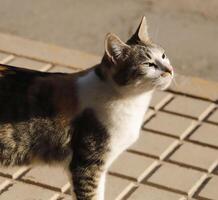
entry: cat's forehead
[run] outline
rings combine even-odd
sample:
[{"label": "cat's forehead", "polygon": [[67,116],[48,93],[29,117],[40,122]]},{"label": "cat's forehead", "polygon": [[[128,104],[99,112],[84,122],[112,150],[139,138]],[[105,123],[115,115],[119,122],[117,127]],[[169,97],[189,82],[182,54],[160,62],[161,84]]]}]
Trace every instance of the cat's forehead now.
[{"label": "cat's forehead", "polygon": [[161,47],[161,46],[154,44],[156,45],[151,46],[148,50],[151,54],[161,54],[161,55],[165,52],[164,48]]},{"label": "cat's forehead", "polygon": [[147,57],[152,58],[154,56],[162,55],[163,54],[165,50],[160,46],[155,44],[149,44],[147,45],[136,45],[132,46],[132,52],[135,56],[133,57],[138,58],[144,59],[142,58],[149,58]]}]

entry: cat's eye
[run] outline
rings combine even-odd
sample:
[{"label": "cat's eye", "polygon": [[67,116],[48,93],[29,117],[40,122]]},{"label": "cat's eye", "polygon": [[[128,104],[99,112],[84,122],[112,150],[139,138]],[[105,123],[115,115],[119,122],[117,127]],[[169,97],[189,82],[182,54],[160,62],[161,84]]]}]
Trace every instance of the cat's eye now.
[{"label": "cat's eye", "polygon": [[163,52],[162,57],[162,59],[165,59],[166,56]]},{"label": "cat's eye", "polygon": [[150,67],[154,67],[156,69],[159,67],[154,63],[148,62],[146,62],[142,64],[146,65]]},{"label": "cat's eye", "polygon": [[154,63],[149,63],[149,67],[154,67],[156,69],[159,67]]}]

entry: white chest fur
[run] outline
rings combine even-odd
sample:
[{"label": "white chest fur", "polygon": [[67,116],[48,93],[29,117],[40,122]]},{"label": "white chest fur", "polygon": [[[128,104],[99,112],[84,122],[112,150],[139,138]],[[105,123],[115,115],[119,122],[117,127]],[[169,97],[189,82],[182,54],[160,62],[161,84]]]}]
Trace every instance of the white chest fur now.
[{"label": "white chest fur", "polygon": [[109,161],[109,166],[117,157],[118,156],[138,139],[142,122],[143,121],[143,117],[150,101],[150,94],[146,94],[137,98],[131,99],[129,99],[125,101],[120,102],[111,109],[111,116],[110,118],[111,122],[111,126],[109,126],[109,130],[111,134],[111,141],[110,143],[111,147],[111,151]]},{"label": "white chest fur", "polygon": [[110,143],[110,147],[111,151],[108,160],[108,167],[116,157],[131,145],[131,144],[135,142],[139,135],[140,129],[142,123],[143,117],[147,109],[152,95],[152,91],[147,92],[143,93],[143,94],[125,97],[118,97],[116,92],[108,84],[101,81],[96,76],[93,71],[87,75],[78,80],[79,97],[81,105],[81,109],[92,108],[96,113],[98,118],[101,122],[107,129],[110,135],[111,140]]}]

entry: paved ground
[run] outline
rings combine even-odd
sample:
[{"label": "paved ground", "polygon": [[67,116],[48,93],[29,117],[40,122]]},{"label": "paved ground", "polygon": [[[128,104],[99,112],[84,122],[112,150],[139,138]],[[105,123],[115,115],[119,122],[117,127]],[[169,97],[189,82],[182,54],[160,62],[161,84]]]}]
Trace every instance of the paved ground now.
[{"label": "paved ground", "polygon": [[[107,176],[106,195],[107,200],[202,200],[218,200],[218,109],[218,84],[214,82],[210,82],[195,78],[179,77],[177,87],[172,86],[170,90],[165,92],[156,92],[153,99],[149,110],[145,116],[139,141],[122,154],[119,158],[112,166]],[[72,72],[76,70],[81,70],[81,65],[86,67],[91,63],[96,62],[99,58],[94,56],[71,50],[61,48],[6,35],[0,34],[0,62],[45,71],[53,71]],[[69,190],[70,186],[65,173],[59,168],[38,166],[33,168],[26,167],[6,169],[0,168],[0,199],[3,200],[70,200]],[[199,87],[190,87],[192,85]]]},{"label": "paved ground", "polygon": [[103,43],[104,37],[107,32],[116,32],[122,39],[126,40],[135,29],[142,15],[146,15],[149,20],[151,36],[166,48],[168,54],[176,68],[178,73],[182,74],[198,76],[212,80],[218,80],[218,61],[217,57],[218,47],[218,42],[217,38],[218,32],[218,0],[212,0],[205,1],[201,0],[166,0],[162,1],[156,0],[112,0],[108,1],[96,0],[87,0],[83,1],[73,0],[21,0],[17,1],[11,0],[0,0],[0,31],[49,43],[52,43],[71,48],[93,53],[100,55],[103,53]]}]

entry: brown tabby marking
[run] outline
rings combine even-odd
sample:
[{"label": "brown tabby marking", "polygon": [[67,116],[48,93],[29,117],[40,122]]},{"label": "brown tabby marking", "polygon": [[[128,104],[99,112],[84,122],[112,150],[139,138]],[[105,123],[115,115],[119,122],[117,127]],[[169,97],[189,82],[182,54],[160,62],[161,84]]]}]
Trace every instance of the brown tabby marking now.
[{"label": "brown tabby marking", "polygon": [[0,64],[0,164],[4,166],[15,166],[30,165],[37,161],[49,164],[54,163],[64,164],[69,170],[77,200],[104,200],[104,176],[110,164],[126,149],[135,142],[139,135],[144,113],[147,109],[154,89],[158,87],[163,89],[170,85],[173,75],[173,70],[168,58],[164,59],[165,55],[163,49],[152,44],[149,40],[145,18],[143,18],[135,34],[125,43],[113,34],[107,34],[105,42],[105,54],[100,64],[82,72],[71,74],[41,72]]}]

